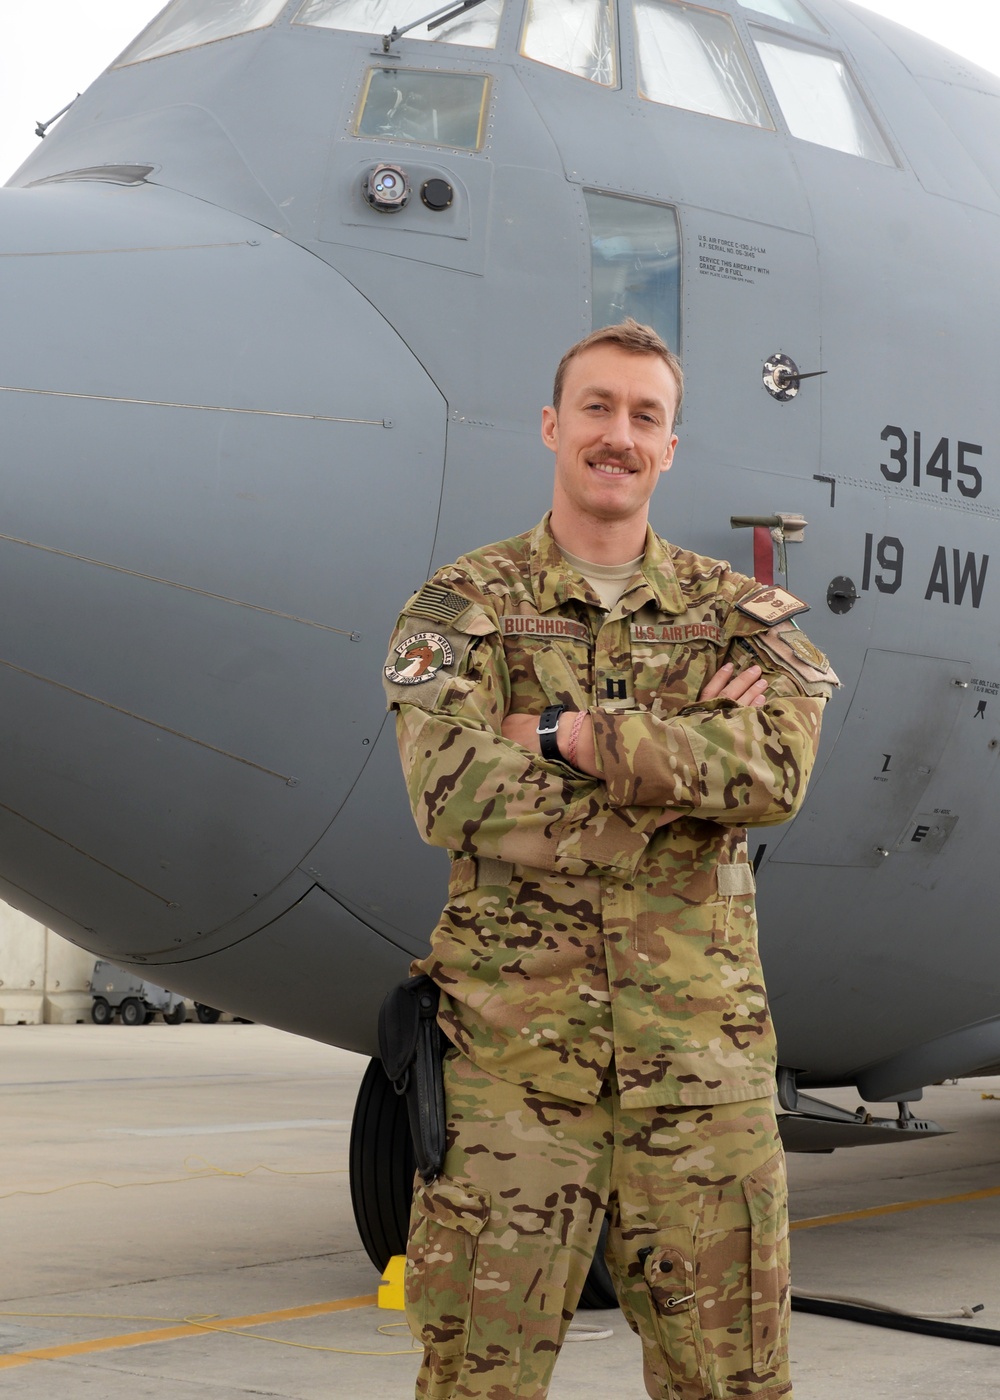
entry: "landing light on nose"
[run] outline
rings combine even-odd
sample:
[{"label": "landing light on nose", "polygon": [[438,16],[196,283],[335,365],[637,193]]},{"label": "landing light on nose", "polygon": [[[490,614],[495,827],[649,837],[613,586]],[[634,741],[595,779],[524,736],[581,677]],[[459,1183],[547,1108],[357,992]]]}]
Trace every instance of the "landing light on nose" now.
[{"label": "landing light on nose", "polygon": [[363,189],[366,200],[375,209],[381,212],[390,212],[401,209],[407,204],[411,193],[410,182],[404,171],[398,166],[383,163],[374,166],[365,178]]}]

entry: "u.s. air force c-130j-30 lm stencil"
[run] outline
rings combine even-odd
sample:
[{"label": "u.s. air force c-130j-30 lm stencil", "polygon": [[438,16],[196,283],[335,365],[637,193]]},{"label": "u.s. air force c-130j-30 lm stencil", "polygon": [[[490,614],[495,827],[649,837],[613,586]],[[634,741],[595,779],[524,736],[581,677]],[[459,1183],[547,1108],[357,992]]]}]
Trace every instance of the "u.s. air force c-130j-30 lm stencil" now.
[{"label": "u.s. air force c-130j-30 lm stencil", "polygon": [[[433,0],[174,0],[57,124],[0,195],[0,420],[2,424],[0,893],[90,950],[208,1004],[370,1054],[379,1000],[423,948],[444,899],[446,858],[420,844],[407,808],[380,676],[397,609],[440,562],[529,526],[546,508],[550,475],[536,424],[559,353],[588,329],[632,313],[680,348],[689,381],[678,468],[652,505],[659,532],[810,599],[809,632],[845,681],[827,714],[819,763],[801,816],[753,836],[788,1145],[813,1148],[934,1131],[909,1108],[923,1084],[1000,1065],[1000,966],[992,936],[1000,897],[1000,648],[997,635],[1000,430],[987,380],[995,333],[1000,187],[1000,82],[843,0],[482,0],[425,20]],[[391,1135],[370,1076],[354,1134],[354,1183],[372,1250]],[[838,1084],[901,1109],[873,1122],[823,1105],[814,1092]]]}]

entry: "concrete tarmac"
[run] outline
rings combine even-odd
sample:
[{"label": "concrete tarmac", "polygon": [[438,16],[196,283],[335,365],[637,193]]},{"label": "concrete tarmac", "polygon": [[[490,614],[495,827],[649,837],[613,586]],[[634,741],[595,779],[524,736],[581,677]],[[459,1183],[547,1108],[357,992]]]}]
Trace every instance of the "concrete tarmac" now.
[{"label": "concrete tarmac", "polygon": [[[374,1306],[378,1280],[359,1243],[350,1208],[347,1153],[354,1094],[366,1063],[359,1057],[256,1025],[45,1026],[0,1028],[2,1135],[0,1186],[0,1391],[5,1398],[232,1400],[247,1396],[303,1400],[401,1400],[412,1395],[417,1359],[401,1316]],[[942,1312],[982,1302],[977,1325],[1000,1329],[1000,1078],[931,1088],[917,1111],[956,1131],[935,1141],[790,1157],[795,1286],[815,1292],[862,1296],[904,1308]],[[916,1336],[796,1313],[792,1345],[796,1400],[987,1400],[1000,1392],[997,1351],[990,1346]],[[576,1340],[563,1350],[551,1392],[552,1400],[642,1400],[638,1344],[617,1312],[579,1314],[579,1326],[612,1330],[612,1337]],[[853,1109],[856,1097],[840,1091],[828,1096]]]}]

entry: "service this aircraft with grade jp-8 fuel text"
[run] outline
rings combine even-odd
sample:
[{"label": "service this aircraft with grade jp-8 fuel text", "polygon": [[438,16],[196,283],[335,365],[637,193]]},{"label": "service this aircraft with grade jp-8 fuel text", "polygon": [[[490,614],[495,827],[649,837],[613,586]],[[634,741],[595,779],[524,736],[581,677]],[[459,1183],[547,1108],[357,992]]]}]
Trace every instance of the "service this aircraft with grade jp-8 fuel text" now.
[{"label": "service this aircraft with grade jp-8 fuel text", "polygon": [[[840,673],[807,803],[794,823],[753,834],[766,969],[779,1037],[786,1144],[811,1149],[936,1131],[912,1111],[922,1085],[1000,1065],[1000,968],[992,938],[999,901],[1000,568],[992,557],[1000,511],[1000,429],[986,379],[995,337],[1000,188],[1000,82],[922,39],[843,0],[480,0],[427,15],[431,0],[174,0],[63,116],[0,194],[0,421],[2,425],[0,894],[93,952],[207,1004],[371,1054],[378,1002],[425,945],[444,898],[446,856],[421,845],[408,810],[380,676],[396,611],[435,567],[482,543],[527,529],[547,507],[550,472],[537,421],[561,350],[592,328],[631,315],[653,324],[682,355],[688,382],[677,468],[653,501],[652,524],[671,539],[779,583],[813,603],[805,627]],[[408,1188],[395,1119],[369,1074],[354,1125],[353,1182],[366,1244],[384,1255]],[[843,1084],[900,1110],[884,1119],[838,1113],[814,1092]]]}]

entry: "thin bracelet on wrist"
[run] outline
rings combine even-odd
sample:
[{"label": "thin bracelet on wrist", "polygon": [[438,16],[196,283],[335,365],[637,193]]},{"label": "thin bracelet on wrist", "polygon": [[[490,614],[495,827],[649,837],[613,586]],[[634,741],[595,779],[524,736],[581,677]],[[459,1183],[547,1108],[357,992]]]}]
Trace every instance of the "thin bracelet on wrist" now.
[{"label": "thin bracelet on wrist", "polygon": [[581,730],[588,711],[582,710],[577,712],[572,725],[567,751],[567,762],[574,768],[578,767],[577,760],[577,747]]}]

